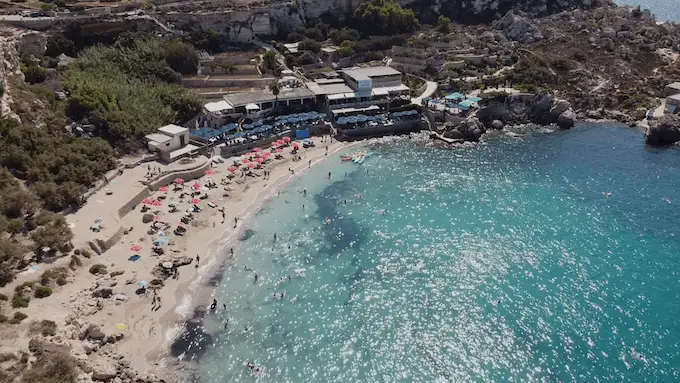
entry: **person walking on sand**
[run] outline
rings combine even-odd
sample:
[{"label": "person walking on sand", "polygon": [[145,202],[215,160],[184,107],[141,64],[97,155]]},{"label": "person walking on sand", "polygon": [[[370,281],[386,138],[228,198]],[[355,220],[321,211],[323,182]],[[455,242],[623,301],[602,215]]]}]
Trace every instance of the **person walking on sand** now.
[{"label": "person walking on sand", "polygon": [[311,168],[311,162],[312,164],[311,158],[308,163],[309,163],[309,168]]},{"label": "person walking on sand", "polygon": [[152,299],[152,306],[155,306],[156,304],[157,298],[155,294],[154,295]]},{"label": "person walking on sand", "polygon": [[217,306],[218,303],[216,299],[213,299],[213,301],[210,307],[210,310],[215,310]]},{"label": "person walking on sand", "polygon": [[234,220],[234,228],[236,228],[238,223],[238,217],[235,217]]},{"label": "person walking on sand", "polygon": [[196,260],[196,266],[194,267],[198,268],[200,263],[200,257],[197,253]]},{"label": "person walking on sand", "polygon": [[161,297],[159,296],[156,298],[158,305],[157,307],[160,308],[161,306]]}]

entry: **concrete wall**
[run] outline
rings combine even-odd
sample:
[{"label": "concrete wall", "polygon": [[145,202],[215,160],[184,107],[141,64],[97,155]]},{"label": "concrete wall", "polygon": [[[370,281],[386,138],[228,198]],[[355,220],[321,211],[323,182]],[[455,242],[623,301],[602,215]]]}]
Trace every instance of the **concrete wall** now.
[{"label": "concrete wall", "polygon": [[211,161],[207,161],[196,168],[173,172],[159,178],[148,185],[149,189],[154,191],[159,189],[160,187],[170,185],[175,178],[181,178],[187,181],[195,179],[200,177],[204,175],[205,170],[209,169]]},{"label": "concrete wall", "polygon": [[408,134],[412,132],[417,132],[428,129],[427,124],[421,120],[416,120],[412,121],[408,121],[400,122],[390,126],[382,126],[342,130],[336,137],[340,141],[352,141],[384,136],[391,135],[397,135]]},{"label": "concrete wall", "polygon": [[141,190],[138,194],[133,197],[123,206],[119,208],[118,212],[118,216],[121,218],[125,216],[137,206],[141,204],[144,199],[150,196],[151,192],[148,187]]}]

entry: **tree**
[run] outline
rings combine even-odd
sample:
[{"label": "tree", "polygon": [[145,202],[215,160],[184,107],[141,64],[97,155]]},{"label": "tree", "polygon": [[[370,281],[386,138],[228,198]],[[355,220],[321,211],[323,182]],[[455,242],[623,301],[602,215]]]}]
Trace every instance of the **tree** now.
[{"label": "tree", "polygon": [[355,53],[353,41],[345,40],[340,44],[339,48],[338,53],[340,57],[348,57],[354,55]]},{"label": "tree", "polygon": [[299,43],[298,45],[298,49],[304,51],[310,51],[314,53],[319,53],[321,48],[321,44],[311,39],[307,38]]},{"label": "tree", "polygon": [[225,73],[227,73],[232,74],[238,70],[238,68],[236,65],[229,63],[225,63],[221,64],[221,66]]},{"label": "tree", "polygon": [[451,19],[442,15],[438,17],[437,24],[437,30],[442,33],[450,33],[451,31]]},{"label": "tree", "polygon": [[273,70],[277,67],[277,63],[276,54],[273,50],[268,50],[263,56],[263,65],[265,69],[269,70]]},{"label": "tree", "polygon": [[41,83],[45,81],[47,77],[47,69],[43,68],[38,65],[30,65],[24,73],[25,81],[30,84]]},{"label": "tree", "polygon": [[344,41],[354,41],[359,40],[360,36],[359,32],[357,30],[346,27],[343,27],[341,30],[333,29],[329,32],[329,38],[336,44],[340,44]]},{"label": "tree", "polygon": [[170,67],[175,71],[185,75],[193,74],[197,73],[198,65],[199,62],[197,50],[192,46],[179,40],[175,40],[167,45],[165,53],[166,57],[166,61]]},{"label": "tree", "polygon": [[34,243],[34,250],[39,253],[44,247],[48,247],[53,250],[60,249],[69,244],[73,237],[73,234],[66,223],[65,219],[52,221],[51,224],[41,227],[36,230],[30,235]]},{"label": "tree", "polygon": [[409,9],[404,9],[393,0],[370,0],[360,4],[354,12],[354,16],[366,32],[374,34],[385,35],[399,34],[414,31],[418,25],[418,21],[413,11]]},{"label": "tree", "polygon": [[280,86],[278,82],[278,79],[276,79],[268,85],[269,90],[270,90],[275,97],[275,102],[274,107],[276,108],[278,105],[278,96],[280,93]]},{"label": "tree", "polygon": [[304,51],[298,58],[298,62],[302,65],[308,65],[317,62],[315,56],[312,52],[308,51]]},{"label": "tree", "polygon": [[55,11],[57,10],[57,5],[53,3],[42,3],[41,6],[41,10],[48,12]]},{"label": "tree", "polygon": [[46,55],[50,57],[56,57],[63,53],[64,54],[72,57],[76,55],[76,50],[75,43],[71,39],[67,38],[64,34],[60,33],[55,33],[48,38],[47,41]]}]

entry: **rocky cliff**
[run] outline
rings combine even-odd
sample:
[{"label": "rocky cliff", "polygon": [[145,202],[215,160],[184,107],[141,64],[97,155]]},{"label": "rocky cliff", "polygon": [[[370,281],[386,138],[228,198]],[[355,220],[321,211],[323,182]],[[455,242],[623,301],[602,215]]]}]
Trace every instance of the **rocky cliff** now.
[{"label": "rocky cliff", "polygon": [[675,144],[680,141],[680,116],[674,115],[667,115],[657,120],[651,121],[648,129],[646,133],[646,143],[653,146],[663,146]]},{"label": "rocky cliff", "polygon": [[[280,1],[240,4],[230,2],[221,9],[207,10],[204,5],[183,4],[172,9],[164,15],[165,19],[180,27],[199,27],[205,30],[214,30],[226,32],[233,40],[248,41],[259,35],[274,35],[280,31],[289,31],[305,24],[318,20],[343,20],[354,11],[363,0],[298,0],[294,2]],[[400,5],[413,9],[421,21],[427,23],[434,23],[440,15],[448,16],[454,20],[466,23],[489,22],[512,10],[524,11],[527,15],[541,15],[578,7],[590,7],[610,0],[396,0]]]}]

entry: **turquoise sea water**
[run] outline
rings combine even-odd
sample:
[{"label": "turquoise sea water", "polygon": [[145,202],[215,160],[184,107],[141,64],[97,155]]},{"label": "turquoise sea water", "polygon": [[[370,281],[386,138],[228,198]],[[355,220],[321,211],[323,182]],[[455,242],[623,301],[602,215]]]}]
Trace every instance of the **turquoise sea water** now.
[{"label": "turquoise sea water", "polygon": [[[679,380],[680,360],[680,221],[678,217],[680,182],[680,150],[647,149],[640,133],[618,126],[594,125],[551,134],[535,133],[522,140],[502,139],[476,148],[453,150],[424,148],[406,138],[371,150],[376,154],[361,165],[342,163],[336,155],[288,186],[249,223],[248,238],[240,243],[235,260],[216,291],[218,301],[227,303],[228,311],[210,315],[206,325],[216,341],[199,360],[200,382],[255,382],[246,364],[249,360],[264,368],[257,382],[444,382],[499,381],[669,382]],[[333,220],[328,226],[321,222],[326,216]],[[295,274],[297,269],[305,269],[304,277]],[[284,299],[274,296],[285,291]]]},{"label": "turquoise sea water", "polygon": [[677,0],[615,0],[616,3],[620,5],[631,5],[635,6],[640,5],[642,9],[648,9],[654,13],[658,21],[680,21],[680,5]]}]

